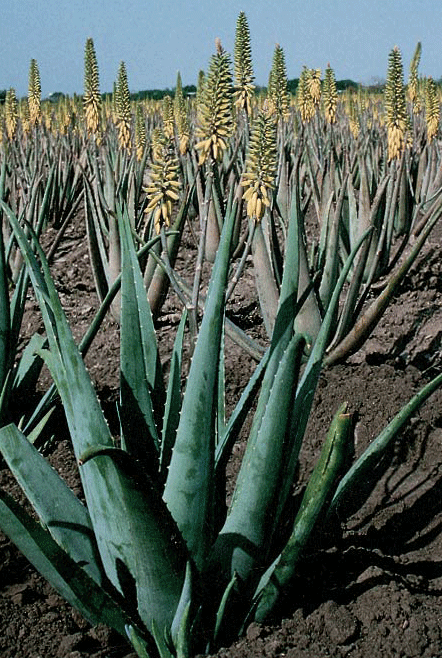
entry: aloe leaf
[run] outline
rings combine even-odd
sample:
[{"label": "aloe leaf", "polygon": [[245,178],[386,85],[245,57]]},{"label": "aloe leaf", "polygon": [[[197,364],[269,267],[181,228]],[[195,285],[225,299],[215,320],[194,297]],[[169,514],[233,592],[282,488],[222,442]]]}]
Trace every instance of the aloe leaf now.
[{"label": "aloe leaf", "polygon": [[122,424],[122,434],[125,448],[139,459],[151,464],[152,472],[156,472],[160,446],[154,413],[155,408],[161,418],[164,399],[164,390],[161,367],[156,336],[151,313],[131,233],[129,218],[126,211],[118,209],[122,256],[120,364],[120,416]]},{"label": "aloe leaf", "polygon": [[[153,653],[149,654],[147,645],[143,638],[138,634],[133,626],[128,623],[125,628],[126,634],[132,645],[136,653],[139,658],[153,658]],[[154,654],[156,657],[156,649]]]},{"label": "aloe leaf", "polygon": [[270,352],[267,350],[252,375],[242,393],[238,402],[229,418],[222,436],[216,446],[215,461],[216,472],[220,475],[224,468],[227,460],[230,455],[230,451],[249,412],[254,398],[261,383],[268,361]]},{"label": "aloe leaf", "polygon": [[184,335],[187,318],[187,311],[184,309],[175,338],[171,359],[165,405],[164,417],[162,427],[161,443],[160,466],[162,475],[165,481],[166,470],[169,464],[179,422],[181,405],[181,380],[182,352]]},{"label": "aloe leaf", "polygon": [[225,292],[230,256],[230,245],[235,216],[235,205],[225,221],[211,278],[203,317],[191,364],[182,406],[181,417],[172,454],[164,492],[164,498],[186,542],[197,567],[201,567],[212,539],[213,525],[212,521],[215,436],[215,410],[217,398],[218,372],[221,345]]},{"label": "aloe leaf", "polygon": [[375,480],[371,475],[382,458],[391,443],[398,435],[401,430],[415,412],[442,383],[442,374],[440,374],[421,389],[396,415],[353,465],[342,479],[330,505],[329,517],[333,512],[341,518],[347,518],[352,513],[359,509],[368,497],[374,486],[379,479],[379,474],[377,470]]},{"label": "aloe leaf", "polygon": [[[78,347],[83,359],[87,353],[115,296],[120,289],[121,281],[121,272],[108,291],[86,332],[79,344]],[[35,409],[25,428],[25,432],[36,423],[41,416],[45,414],[47,409],[51,406],[56,396],[56,388],[53,384],[45,394],[40,402]],[[144,245],[137,253],[138,260],[161,238],[157,236]],[[26,273],[25,268],[22,272]]]},{"label": "aloe leaf", "polygon": [[190,651],[190,637],[191,617],[190,613],[193,601],[194,591],[194,576],[192,564],[188,562],[186,568],[186,574],[180,599],[174,619],[171,626],[170,632],[172,640],[177,652],[177,658],[188,658]]},{"label": "aloe leaf", "polygon": [[335,285],[338,277],[339,251],[338,247],[339,237],[339,229],[346,185],[346,179],[341,188],[333,215],[333,219],[328,221],[328,228],[326,244],[324,251],[324,265],[319,292],[320,297],[323,310],[326,311]]},{"label": "aloe leaf", "polygon": [[162,629],[156,621],[154,621],[152,627],[152,632],[156,645],[157,650],[160,658],[175,658],[168,641],[167,632],[168,629]]},{"label": "aloe leaf", "polygon": [[325,359],[326,365],[331,365],[346,358],[351,354],[357,351],[377,324],[399,285],[416,259],[429,234],[442,214],[442,206],[437,205],[434,209],[434,212],[429,218],[425,228],[416,240],[410,252],[399,266],[391,275],[386,286],[382,292],[364,312],[344,338],[335,346],[331,348]]},{"label": "aloe leaf", "polygon": [[216,427],[216,444],[217,446],[224,433],[226,422],[225,397],[225,323],[223,323],[222,330],[222,335],[220,343],[220,354],[218,372],[217,398]]},{"label": "aloe leaf", "polygon": [[26,392],[33,391],[39,375],[44,361],[37,355],[37,351],[43,347],[45,343],[45,338],[39,334],[34,333],[23,352],[16,371],[14,375],[13,384],[14,394],[19,394],[21,391]]},{"label": "aloe leaf", "polygon": [[292,195],[289,224],[287,233],[286,250],[286,255],[277,312],[268,356],[266,360],[265,372],[257,406],[254,423],[259,423],[263,415],[271,389],[274,377],[283,354],[292,338],[294,329],[294,322],[300,307],[297,302],[298,298],[299,254],[299,239],[300,235],[299,228],[300,214],[298,189],[295,185]]},{"label": "aloe leaf", "polygon": [[348,224],[349,222],[348,230],[350,242],[350,249],[353,247],[357,240],[358,232],[358,215],[357,206],[356,195],[353,183],[352,175],[350,174],[347,180],[348,208]]},{"label": "aloe leaf", "polygon": [[268,250],[261,221],[255,227],[252,240],[252,249],[256,286],[263,319],[268,336],[272,336],[278,305],[278,291]]},{"label": "aloe leaf", "polygon": [[[145,285],[148,291],[147,294],[153,317],[157,318],[166,297],[170,284],[170,280],[165,270],[154,259],[150,258],[147,263],[143,276]],[[174,267],[179,251],[183,231],[191,203],[194,187],[193,183],[180,207],[177,216],[171,228],[172,230],[167,238],[167,255],[172,268]],[[158,245],[158,256],[160,253],[161,249]]]},{"label": "aloe leaf", "polygon": [[299,453],[312,405],[321,369],[325,351],[329,338],[341,291],[353,262],[364,241],[370,233],[370,228],[362,236],[351,252],[341,272],[317,337],[297,388],[294,402],[291,413],[289,437],[285,457],[285,467],[279,491],[279,501],[274,513],[275,524],[279,520],[289,495],[294,476]]},{"label": "aloe leaf", "polygon": [[337,480],[350,454],[349,445],[351,434],[351,417],[346,412],[346,403],[338,411],[333,420],[316,466],[310,478],[293,525],[293,530],[281,553],[263,575],[255,593],[256,608],[254,615],[256,621],[261,622],[270,614],[281,594],[293,578],[295,574],[303,551],[327,503],[333,494]]},{"label": "aloe leaf", "polygon": [[11,333],[10,316],[9,281],[8,280],[6,262],[4,244],[2,232],[2,222],[0,216],[0,386],[3,386],[8,369],[8,361],[10,357],[9,353],[10,347],[10,334]]},{"label": "aloe leaf", "polygon": [[[272,337],[272,345],[279,343],[281,336],[285,336],[283,340],[280,344],[280,349],[285,349],[291,337],[293,330],[293,322],[296,315],[296,301],[298,297],[299,267],[299,223],[301,220],[301,214],[298,183],[296,182],[293,187],[285,251],[285,259],[279,300],[278,311],[275,322],[275,328]],[[295,171],[297,172],[299,164],[297,162]]]},{"label": "aloe leaf", "polygon": [[125,626],[129,621],[125,616],[122,610],[104,590],[60,547],[46,530],[23,510],[15,501],[4,492],[0,490],[0,526],[4,532],[38,571],[56,590],[63,598],[80,611],[82,615],[94,625],[103,623],[114,628],[124,636]]},{"label": "aloe leaf", "polygon": [[213,643],[216,647],[222,633],[223,623],[228,616],[226,617],[230,600],[232,597],[238,584],[238,575],[234,573],[223,594],[217,611],[215,625],[213,635]]},{"label": "aloe leaf", "polygon": [[[146,481],[144,474],[130,455],[124,451],[113,448],[98,446],[82,456],[80,472],[92,465],[96,467],[107,486],[104,493],[109,499],[103,503],[102,518],[93,518],[93,524],[99,547],[104,544],[109,554],[105,563],[106,573],[113,565],[108,563],[113,560],[118,587],[125,597],[137,605],[140,617],[151,632],[155,621],[166,628],[170,628],[180,598],[184,576],[186,552],[175,524],[155,487]],[[113,545],[108,545],[110,539]]]},{"label": "aloe leaf", "polygon": [[97,211],[91,186],[86,176],[84,176],[85,201],[84,201],[86,220],[86,227],[89,253],[94,279],[96,291],[101,302],[104,299],[109,287],[106,274],[106,268],[107,258],[105,248],[99,226],[99,221],[97,215]]},{"label": "aloe leaf", "polygon": [[301,358],[304,346],[304,338],[295,334],[281,357],[279,367],[275,374],[264,412],[254,422],[238,476],[229,513],[214,547],[214,560],[223,566],[223,570],[231,576],[235,571],[244,582],[249,578],[254,568],[264,560],[268,551],[274,526],[274,503],[281,483],[280,479],[283,468],[284,447]]},{"label": "aloe leaf", "polygon": [[[104,454],[91,460],[80,469],[80,473],[88,507],[104,569],[112,584],[135,604],[144,623],[150,629],[154,619],[166,626],[171,624],[181,590],[181,582],[184,577],[185,551],[180,547],[179,534],[159,495],[149,485],[146,477],[138,477],[136,483],[121,463]],[[113,440],[99,404],[98,400],[60,304],[43,251],[36,245],[44,272],[43,276],[24,234],[12,212],[9,218],[18,242],[23,253],[42,312],[51,352],[44,351],[42,355],[51,371],[62,401],[77,460],[87,451],[99,446],[113,447]]]},{"label": "aloe leaf", "polygon": [[20,432],[14,424],[0,429],[0,449],[10,469],[40,518],[44,526],[48,529],[55,540],[70,556],[75,562],[80,563],[88,574],[99,584],[103,583],[104,575],[97,549],[93,530],[88,511],[41,454],[31,444],[25,435]]},{"label": "aloe leaf", "polygon": [[55,408],[54,406],[48,410],[29,432],[26,436],[28,441],[33,445],[35,445],[40,437],[41,434]]},{"label": "aloe leaf", "polygon": [[9,339],[10,353],[8,359],[8,364],[9,368],[12,367],[15,359],[20,333],[29,283],[29,277],[24,266],[23,267],[16,281],[10,302],[10,334]]}]

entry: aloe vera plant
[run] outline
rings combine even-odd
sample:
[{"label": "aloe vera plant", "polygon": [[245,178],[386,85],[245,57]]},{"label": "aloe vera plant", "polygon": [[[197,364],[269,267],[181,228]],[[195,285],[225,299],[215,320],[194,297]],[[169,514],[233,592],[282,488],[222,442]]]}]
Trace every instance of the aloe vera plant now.
[{"label": "aloe vera plant", "polygon": [[[288,237],[290,246],[281,287],[281,297],[271,344],[228,420],[224,418],[222,369],[224,308],[235,208],[226,216],[182,403],[179,376],[185,314],[178,330],[167,388],[163,383],[155,331],[125,207],[117,207],[122,259],[120,441],[113,439],[53,286],[46,260],[37,243],[32,247],[12,211],[7,214],[23,254],[45,323],[48,347],[37,350],[52,372],[64,408],[87,503],[84,507],[14,423],[0,429],[0,450],[39,516],[41,526],[4,493],[0,493],[0,525],[55,588],[93,623],[104,622],[129,638],[139,656],[187,656],[214,649],[237,633],[248,619],[266,619],[296,571],[305,546],[314,532],[322,532],[319,519],[339,508],[339,518],[345,518],[346,498],[396,434],[397,430],[441,381],[440,375],[408,406],[349,472],[348,468],[352,447],[352,424],[344,405],[338,410],[288,537],[282,532],[297,459],[310,411],[336,304],[353,259],[366,236],[356,245],[337,283],[324,320],[305,367],[301,365],[306,337],[294,331],[299,269],[297,243],[299,236],[296,213],[292,212]],[[226,462],[257,388],[261,388],[247,449],[229,510],[223,502]],[[41,268],[32,250],[36,248]]]}]

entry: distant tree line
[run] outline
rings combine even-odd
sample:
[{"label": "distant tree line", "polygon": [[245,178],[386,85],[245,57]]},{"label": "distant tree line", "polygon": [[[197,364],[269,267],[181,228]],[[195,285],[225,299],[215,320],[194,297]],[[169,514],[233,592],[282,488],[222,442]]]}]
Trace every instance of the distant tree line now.
[{"label": "distant tree line", "polygon": [[[144,100],[148,99],[157,100],[161,100],[167,95],[173,97],[175,93],[175,89],[166,88],[162,89],[143,90],[131,93],[131,100]],[[368,90],[377,91],[383,88],[384,82],[379,80],[369,85],[362,85],[350,79],[336,80],[336,86],[338,91],[343,91],[347,89],[356,89],[362,86]],[[299,78],[296,78],[288,80],[288,90],[291,94],[295,95],[299,82]],[[196,92],[196,85],[183,86],[183,92],[184,96],[194,96]],[[66,95],[61,92],[54,92],[49,95],[48,100],[56,102]],[[255,95],[265,94],[268,89],[264,86],[255,85]],[[4,104],[7,90],[0,90],[0,104]],[[102,99],[111,97],[112,93],[102,93]],[[437,84],[442,85],[442,77],[438,80],[434,80]]]},{"label": "distant tree line", "polygon": [[[143,100],[147,99],[160,100],[167,95],[174,97],[175,89],[166,88],[166,89],[143,90],[131,94],[131,100]],[[356,88],[360,85],[352,80],[341,80],[336,82],[336,84],[338,91],[344,90],[348,88]],[[293,94],[295,94],[299,81],[299,77],[288,81],[288,91]],[[196,92],[196,85],[183,86],[183,92],[184,96],[193,96]],[[265,93],[268,89],[264,86],[255,85],[255,93],[258,95]]]}]

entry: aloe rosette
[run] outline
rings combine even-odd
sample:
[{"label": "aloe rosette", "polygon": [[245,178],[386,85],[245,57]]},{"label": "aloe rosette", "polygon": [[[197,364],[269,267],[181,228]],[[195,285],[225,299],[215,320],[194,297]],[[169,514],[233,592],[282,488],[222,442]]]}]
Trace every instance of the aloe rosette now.
[{"label": "aloe rosette", "polygon": [[[181,389],[181,359],[186,313],[177,332],[168,384],[164,384],[155,329],[134,243],[129,210],[116,201],[115,212],[121,251],[121,302],[119,438],[112,436],[90,378],[63,311],[45,257],[30,229],[27,235],[12,211],[2,204],[22,253],[45,322],[47,345],[36,349],[51,370],[65,413],[85,495],[84,506],[13,423],[0,430],[0,451],[35,509],[42,524],[37,523],[5,493],[0,493],[0,526],[57,590],[93,623],[103,622],[127,635],[139,656],[182,657],[213,650],[240,632],[249,619],[266,620],[295,575],[307,543],[328,524],[346,517],[354,503],[364,503],[359,479],[369,480],[371,465],[378,461],[407,419],[441,382],[441,374],[404,408],[361,458],[349,469],[352,450],[352,423],[344,405],[337,411],[298,510],[288,519],[287,505],[294,482],[297,462],[342,288],[371,229],[355,238],[350,254],[330,290],[326,310],[314,342],[297,329],[297,316],[307,293],[298,295],[301,280],[299,198],[293,194],[286,239],[287,249],[271,343],[228,420],[224,416],[224,317],[236,204],[228,205],[184,393]],[[258,397],[245,453],[229,509],[225,507],[225,465],[257,393]]]}]

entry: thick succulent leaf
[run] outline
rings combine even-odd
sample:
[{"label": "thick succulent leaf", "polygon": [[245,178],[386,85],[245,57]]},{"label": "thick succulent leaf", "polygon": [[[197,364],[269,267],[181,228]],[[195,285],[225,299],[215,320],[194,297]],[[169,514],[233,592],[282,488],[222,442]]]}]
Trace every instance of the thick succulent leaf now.
[{"label": "thick succulent leaf", "polygon": [[291,338],[293,331],[293,325],[297,310],[296,303],[298,296],[299,264],[299,224],[302,220],[300,205],[298,183],[295,183],[293,189],[286,243],[284,268],[275,327],[272,337],[272,345],[273,349],[278,342],[279,349],[283,351]]},{"label": "thick succulent leaf", "polygon": [[278,292],[268,247],[267,246],[262,223],[264,219],[256,225],[253,233],[252,244],[252,251],[254,267],[256,289],[257,289],[261,312],[268,336],[272,336],[278,305]]},{"label": "thick succulent leaf", "polygon": [[234,208],[226,218],[211,278],[203,317],[191,364],[182,406],[181,416],[164,491],[164,498],[186,542],[197,567],[201,567],[212,539],[213,492],[215,437],[215,413],[217,401],[218,371],[221,345],[225,291],[230,255],[230,246],[235,214]]},{"label": "thick succulent leaf", "polygon": [[298,296],[299,256],[299,228],[300,214],[298,189],[295,185],[292,195],[292,199],[286,246],[286,256],[277,313],[269,351],[261,363],[263,367],[265,360],[265,370],[262,385],[254,418],[254,424],[257,430],[265,411],[275,376],[278,370],[281,359],[293,335],[295,318],[299,309],[297,302]]},{"label": "thick succulent leaf", "polygon": [[[442,385],[442,373],[426,385],[404,406],[357,460],[342,479],[331,503],[329,517],[336,513],[339,518],[344,519],[359,509],[368,497],[379,478],[379,472],[377,466],[388,448],[411,417],[436,389]],[[375,472],[375,478],[371,475]]]},{"label": "thick succulent leaf", "polygon": [[147,645],[143,638],[139,635],[133,626],[128,624],[126,627],[126,632],[127,636],[131,643],[136,653],[139,658],[152,658],[157,655],[156,647],[150,654]]},{"label": "thick succulent leaf", "polygon": [[105,578],[98,553],[92,526],[87,508],[83,505],[38,450],[32,446],[27,437],[12,424],[0,429],[0,450],[10,469],[37,513],[42,523],[49,531],[57,543],[99,584],[103,584]]},{"label": "thick succulent leaf", "polygon": [[169,645],[168,629],[161,628],[154,620],[152,632],[156,645],[157,650],[160,658],[175,658],[174,653],[172,653],[172,649]]},{"label": "thick succulent leaf", "polygon": [[[268,361],[270,352],[267,350],[252,375],[242,393],[239,400],[228,421],[224,431],[216,447],[215,460],[215,464],[216,472],[223,471],[229,457],[232,446],[238,437],[242,426],[252,406],[253,401],[263,378]],[[220,477],[221,473],[216,476]]]},{"label": "thick succulent leaf", "polygon": [[20,333],[29,283],[29,277],[25,267],[23,267],[16,282],[10,301],[10,352],[8,362],[9,368],[13,365],[15,358],[18,344],[20,337]]},{"label": "thick succulent leaf", "polygon": [[186,568],[186,574],[180,599],[170,631],[171,638],[177,651],[177,657],[185,658],[189,655],[190,641],[191,617],[190,612],[192,607],[194,595],[194,583],[195,575],[193,565],[188,561]]},{"label": "thick succulent leaf", "polygon": [[60,547],[46,530],[23,510],[15,501],[4,492],[0,491],[0,527],[16,545],[23,554],[39,572],[56,590],[63,597],[94,625],[103,623],[114,628],[124,636],[125,626],[129,621],[117,603]]},{"label": "thick succulent leaf", "polygon": [[213,645],[216,646],[218,642],[222,637],[224,623],[229,624],[228,613],[230,601],[235,592],[238,582],[238,575],[234,573],[223,594],[217,611],[215,625],[213,635]]},{"label": "thick succulent leaf", "polygon": [[341,221],[341,213],[346,186],[345,182],[341,187],[335,208],[331,214],[332,218],[327,221],[327,228],[328,226],[326,245],[324,251],[324,264],[319,292],[323,311],[324,313],[327,308],[338,277],[339,253],[338,245],[339,243],[339,228]]},{"label": "thick succulent leaf", "polygon": [[295,575],[302,553],[327,503],[330,499],[336,487],[337,480],[347,462],[352,450],[351,416],[345,413],[346,403],[338,411],[333,420],[318,461],[309,481],[302,500],[300,508],[295,519],[292,532],[283,550],[262,577],[255,594],[257,605],[254,615],[256,621],[262,622],[271,611],[282,593]]},{"label": "thick succulent leaf", "polygon": [[154,405],[158,406],[161,417],[164,392],[162,385],[161,365],[158,350],[156,335],[140,268],[133,241],[129,219],[126,211],[118,211],[122,256],[120,356],[120,417],[122,425],[122,435],[125,448],[136,457],[151,464],[153,473],[158,471],[157,464],[160,446],[154,414]]},{"label": "thick succulent leaf", "polygon": [[55,408],[54,406],[48,410],[34,426],[26,435],[27,440],[33,445],[36,445],[47,423]]},{"label": "thick succulent leaf", "polygon": [[271,543],[271,538],[274,526],[274,506],[280,486],[284,462],[286,437],[304,344],[304,340],[299,336],[294,336],[281,357],[279,367],[274,377],[263,415],[254,420],[246,450],[236,484],[230,509],[226,521],[214,546],[214,561],[221,564],[224,572],[230,577],[236,572],[242,580],[247,580],[256,566],[265,558]]},{"label": "thick succulent leaf", "polygon": [[216,419],[217,423],[216,428],[216,445],[218,445],[225,431],[226,421],[225,388],[225,323],[223,323],[222,330],[222,335],[220,343],[220,354],[218,371],[217,400],[217,406]]},{"label": "thick succulent leaf", "polygon": [[13,384],[14,394],[19,394],[21,391],[26,392],[33,391],[41,370],[43,364],[43,360],[36,352],[44,347],[45,342],[45,338],[39,334],[34,333],[23,352],[16,371],[14,375]]},{"label": "thick succulent leaf", "polygon": [[187,318],[187,311],[184,309],[176,335],[172,352],[167,389],[165,409],[162,428],[161,447],[160,465],[162,474],[165,481],[165,476],[166,470],[169,464],[179,422],[181,405],[181,376],[182,352],[184,335]]},{"label": "thick succulent leaf", "polygon": [[285,466],[285,474],[282,480],[279,495],[279,502],[275,510],[275,521],[278,522],[289,495],[295,472],[299,453],[307,424],[309,418],[325,352],[327,346],[342,288],[346,280],[348,273],[357,254],[370,232],[368,229],[363,235],[350,254],[340,274],[319,332],[297,388],[295,399],[292,409],[289,445],[287,447]]},{"label": "thick succulent leaf", "polygon": [[[170,625],[180,596],[185,566],[185,553],[180,545],[179,536],[167,510],[156,493],[139,472],[136,482],[126,466],[104,454],[89,461],[80,470],[86,500],[104,569],[108,577],[116,588],[138,606],[140,615],[149,629],[154,618],[162,625]],[[46,327],[50,351],[43,351],[42,355],[51,371],[62,401],[77,460],[85,453],[99,446],[113,448],[113,441],[88,374],[61,307],[43,252],[37,248],[44,272],[42,274],[22,230],[12,214],[10,221],[26,261]]]},{"label": "thick succulent leaf", "polygon": [[105,555],[104,565],[108,574],[112,567],[111,579],[127,599],[137,606],[141,618],[150,631],[155,620],[164,628],[170,628],[181,595],[186,563],[186,551],[178,531],[159,493],[154,486],[146,482],[135,461],[124,451],[104,446],[92,449],[81,458],[82,465],[79,472],[92,467],[98,470],[100,477],[106,484],[98,493],[102,510],[101,516],[92,517],[94,530],[101,553]]},{"label": "thick succulent leaf", "polygon": [[4,244],[1,229],[2,222],[0,216],[0,387],[3,387],[8,369],[8,365],[10,345],[10,311],[9,284],[7,271]]},{"label": "thick succulent leaf", "polygon": [[84,202],[86,221],[87,241],[96,290],[100,301],[104,299],[108,290],[108,283],[106,274],[107,262],[107,257],[100,226],[94,195],[89,180],[84,175],[85,202]]},{"label": "thick succulent leaf", "polygon": [[428,215],[425,226],[401,264],[393,271],[384,289],[365,311],[340,342],[335,346],[333,345],[324,361],[329,365],[345,358],[356,351],[360,347],[376,325],[404,277],[416,259],[429,234],[442,214],[442,206],[437,202]]}]

